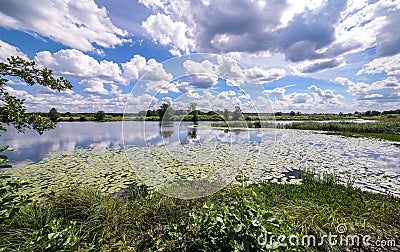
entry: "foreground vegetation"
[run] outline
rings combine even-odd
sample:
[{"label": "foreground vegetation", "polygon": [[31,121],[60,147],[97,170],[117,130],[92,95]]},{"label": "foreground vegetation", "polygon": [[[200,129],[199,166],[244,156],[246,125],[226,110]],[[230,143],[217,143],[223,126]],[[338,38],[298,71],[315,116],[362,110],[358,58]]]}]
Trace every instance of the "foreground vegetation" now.
[{"label": "foreground vegetation", "polygon": [[[16,250],[25,251],[267,251],[269,247],[274,251],[343,251],[363,248],[366,251],[382,251],[388,249],[389,245],[399,248],[400,218],[400,199],[390,195],[380,195],[362,191],[351,186],[351,184],[343,185],[331,174],[317,179],[311,174],[303,172],[303,185],[294,185],[269,183],[246,186],[244,179],[238,179],[242,184],[233,185],[209,197],[191,200],[182,200],[163,196],[144,187],[132,186],[118,197],[106,196],[96,189],[75,187],[61,191],[43,201],[30,203],[21,209],[12,219],[8,219],[0,228],[0,246],[2,251]],[[358,244],[344,243],[340,245],[340,236],[370,236],[369,245]],[[271,235],[289,237],[293,235],[297,237],[299,244],[291,244],[286,240],[287,246],[268,242],[278,240]],[[334,240],[339,243],[334,246],[326,241],[319,245],[322,235],[338,235]],[[316,245],[301,242],[305,235],[314,235],[317,239]],[[375,241],[387,241],[385,248]],[[268,232],[266,245],[264,232]]]},{"label": "foreground vegetation", "polygon": [[[45,131],[55,128],[55,123],[50,119],[37,114],[27,113],[24,103],[24,99],[20,99],[10,93],[7,84],[10,78],[18,78],[29,86],[38,85],[57,91],[62,91],[73,88],[71,83],[63,77],[54,77],[51,70],[46,68],[40,69],[34,61],[27,61],[20,57],[9,57],[6,62],[0,62],[0,131],[7,131],[7,126],[13,126],[19,133],[23,133],[25,129],[32,129],[41,134]],[[0,173],[0,227],[6,221],[11,219],[18,211],[22,203],[28,202],[29,197],[21,196],[15,192],[26,184],[18,180],[11,179],[10,176]],[[12,168],[7,162],[9,161],[6,152],[14,150],[9,146],[0,146],[0,170],[6,168]]]}]

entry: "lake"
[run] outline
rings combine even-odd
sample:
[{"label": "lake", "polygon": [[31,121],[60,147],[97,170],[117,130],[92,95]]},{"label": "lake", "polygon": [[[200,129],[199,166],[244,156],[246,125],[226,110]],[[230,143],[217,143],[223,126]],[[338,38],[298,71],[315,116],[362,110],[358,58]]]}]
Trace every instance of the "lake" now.
[{"label": "lake", "polygon": [[[148,121],[148,122],[131,121],[129,122],[62,122],[58,123],[55,129],[45,132],[41,135],[32,130],[26,130],[25,134],[19,133],[12,127],[7,127],[7,131],[1,134],[1,145],[13,147],[14,151],[7,153],[11,165],[15,168],[23,167],[29,164],[38,162],[44,158],[50,153],[56,152],[71,151],[77,148],[92,148],[98,150],[103,150],[109,147],[116,147],[125,144],[140,147],[151,146],[172,145],[175,143],[186,144],[192,141],[196,141],[192,123],[188,122],[176,123],[172,125],[160,126],[159,122]],[[240,138],[250,135],[252,141],[261,142],[262,140],[257,134],[245,132],[235,133],[218,130],[211,130],[207,128],[200,127],[196,129],[202,137],[200,141],[238,142]],[[210,122],[205,122],[201,125],[210,125]],[[123,125],[125,134],[124,135],[122,129]]]},{"label": "lake", "polygon": [[[56,128],[41,135],[29,130],[24,134],[19,134],[12,128],[1,134],[1,144],[11,146],[15,150],[7,154],[14,168],[19,168],[41,161],[53,153],[64,153],[84,149],[94,150],[98,153],[115,157],[119,151],[109,153],[109,149],[117,149],[124,145],[134,148],[135,152],[126,152],[131,165],[136,170],[149,165],[149,161],[142,161],[150,156],[139,150],[143,147],[156,150],[152,155],[163,162],[154,161],[156,165],[170,171],[172,167],[179,167],[180,171],[185,170],[172,160],[178,160],[189,165],[195,164],[223,167],[232,167],[231,174],[237,172],[241,169],[246,171],[253,182],[261,180],[279,182],[287,182],[299,180],[299,170],[312,170],[318,173],[326,172],[339,174],[344,179],[351,179],[358,186],[367,190],[384,193],[388,191],[400,196],[400,186],[398,182],[400,178],[400,148],[392,142],[383,140],[362,138],[351,138],[308,131],[290,130],[261,129],[228,131],[208,127],[210,122],[201,122],[198,127],[194,127],[191,122],[175,123],[161,127],[159,122],[139,122],[66,122],[58,123]],[[222,162],[218,158],[225,155],[227,159]],[[111,169],[119,163],[112,163],[107,169]],[[165,160],[163,156],[169,156],[173,159]],[[48,166],[44,162],[42,166]],[[87,156],[92,154],[79,155]]]}]

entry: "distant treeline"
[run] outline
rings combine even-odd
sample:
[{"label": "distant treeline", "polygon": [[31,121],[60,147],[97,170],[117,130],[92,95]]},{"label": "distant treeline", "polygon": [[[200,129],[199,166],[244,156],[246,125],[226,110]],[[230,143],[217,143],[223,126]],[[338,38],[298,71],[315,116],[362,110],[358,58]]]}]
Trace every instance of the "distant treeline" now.
[{"label": "distant treeline", "polygon": [[268,120],[272,119],[283,120],[332,120],[344,118],[347,119],[351,119],[371,117],[375,117],[400,114],[400,109],[383,111],[370,110],[363,112],[356,111],[353,113],[303,113],[298,111],[267,113],[246,113],[241,111],[240,107],[236,106],[234,112],[227,109],[212,111],[202,111],[197,109],[193,110],[187,109],[174,109],[167,104],[164,104],[158,109],[143,111],[136,113],[106,112],[102,111],[98,111],[94,113],[87,113],[83,112],[75,113],[69,112],[61,113],[56,110],[56,108],[52,108],[49,112],[42,112],[30,113],[33,114],[37,114],[49,118],[53,121],[119,121],[124,119],[127,120],[153,120],[155,121],[163,119],[165,113],[169,114],[170,120],[181,120],[188,121],[193,120],[194,116],[199,121],[244,120],[250,121],[259,120]]},{"label": "distant treeline", "polygon": [[[57,113],[62,117],[67,117],[71,116],[75,117],[80,116],[85,116],[90,117],[94,116],[97,112],[93,113],[81,112],[75,113],[69,112],[65,112],[67,113]],[[115,117],[124,116],[124,113],[118,113],[106,112],[108,113],[104,113],[108,116]],[[50,113],[42,112],[34,112],[28,114],[36,114],[48,117],[50,116]],[[138,114],[136,113],[128,113],[130,114],[125,114],[125,116],[138,116]]]},{"label": "distant treeline", "polygon": [[[288,116],[311,115],[352,115],[371,116],[375,116],[391,114],[400,114],[400,108],[395,110],[390,110],[379,112],[381,111],[369,110],[364,112],[360,112],[356,111],[353,113],[344,113],[340,112],[335,114],[336,113],[304,113],[299,111],[295,112],[294,111],[286,112],[264,113],[249,113],[243,112],[243,116]],[[158,116],[157,110],[149,110],[145,111],[141,111],[137,113],[117,113],[107,112],[106,115],[114,117],[123,116]],[[208,111],[204,112],[199,110],[198,113],[200,115],[206,115],[210,116],[215,115],[223,115],[225,111]],[[73,113],[67,112],[61,115],[66,116],[74,115],[78,116],[82,115],[85,116],[93,116],[95,113]],[[192,114],[192,112],[188,112],[188,110],[174,110],[174,115],[181,115]],[[38,114],[46,115],[49,113],[39,113]],[[232,111],[228,111],[232,113]]]},{"label": "distant treeline", "polygon": [[383,115],[388,114],[400,114],[400,109],[398,109],[396,110],[383,111],[381,114]]}]

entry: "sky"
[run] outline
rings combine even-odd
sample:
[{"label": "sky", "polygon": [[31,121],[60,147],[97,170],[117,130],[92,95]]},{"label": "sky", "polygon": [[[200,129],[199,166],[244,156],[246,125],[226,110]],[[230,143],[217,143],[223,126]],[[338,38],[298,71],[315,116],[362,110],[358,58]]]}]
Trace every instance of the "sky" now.
[{"label": "sky", "polygon": [[54,75],[66,77],[74,86],[72,90],[57,92],[41,86],[28,86],[17,78],[8,78],[6,92],[25,100],[27,112],[48,112],[53,106],[60,112],[134,112],[157,108],[163,103],[168,103],[175,109],[185,109],[194,101],[201,110],[222,110],[240,106],[244,112],[299,111],[306,113],[332,113],[400,109],[400,1],[396,0],[218,0],[34,0],[0,0],[0,61],[5,62],[9,56],[19,56],[36,62],[38,66],[52,69]]}]

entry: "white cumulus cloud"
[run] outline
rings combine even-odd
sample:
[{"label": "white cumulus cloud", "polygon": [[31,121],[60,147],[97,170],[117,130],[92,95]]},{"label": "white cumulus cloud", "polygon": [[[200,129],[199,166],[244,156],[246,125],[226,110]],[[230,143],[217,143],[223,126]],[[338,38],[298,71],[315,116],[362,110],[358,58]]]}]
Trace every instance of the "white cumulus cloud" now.
[{"label": "white cumulus cloud", "polygon": [[107,10],[103,7],[101,8],[92,0],[81,1],[77,0],[54,0],[50,1],[46,0],[27,1],[21,0],[1,0],[0,17],[0,25],[7,28],[16,29],[50,38],[55,41],[70,47],[86,51],[91,51],[95,49],[94,45],[101,46],[107,48],[122,44],[127,41],[124,37],[128,35],[127,31],[120,29],[113,24],[108,16]]},{"label": "white cumulus cloud", "polygon": [[20,51],[20,49],[5,42],[1,40],[0,41],[0,62],[6,62],[7,60],[7,58],[9,58],[12,56],[18,56],[26,59],[28,58],[24,53]]},{"label": "white cumulus cloud", "polygon": [[170,16],[163,14],[158,13],[155,15],[151,15],[142,23],[142,27],[149,33],[154,40],[163,45],[167,45],[170,44],[174,46],[171,52],[174,52],[174,54],[179,54],[177,50],[178,49],[187,53],[189,52],[189,49],[192,43],[191,40],[186,36],[189,32],[187,25],[181,21],[173,21]]},{"label": "white cumulus cloud", "polygon": [[47,67],[62,75],[89,79],[97,79],[107,81],[123,82],[124,80],[121,76],[121,70],[118,65],[119,64],[113,62],[104,60],[100,62],[78,50],[74,49],[66,49],[53,53],[46,51],[38,52],[33,59],[41,66]]}]

